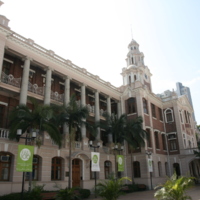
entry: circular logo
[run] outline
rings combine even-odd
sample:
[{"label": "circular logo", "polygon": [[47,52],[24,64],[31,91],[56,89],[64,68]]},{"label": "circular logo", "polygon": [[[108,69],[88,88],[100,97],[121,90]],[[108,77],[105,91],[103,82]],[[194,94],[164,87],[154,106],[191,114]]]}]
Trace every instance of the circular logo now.
[{"label": "circular logo", "polygon": [[21,150],[20,154],[20,158],[24,161],[30,160],[29,159],[31,155],[31,153],[29,149],[25,148]]},{"label": "circular logo", "polygon": [[121,157],[118,158],[118,162],[121,166],[123,162],[123,161]]},{"label": "circular logo", "polygon": [[96,155],[94,155],[92,159],[95,164],[98,162],[98,156]]}]

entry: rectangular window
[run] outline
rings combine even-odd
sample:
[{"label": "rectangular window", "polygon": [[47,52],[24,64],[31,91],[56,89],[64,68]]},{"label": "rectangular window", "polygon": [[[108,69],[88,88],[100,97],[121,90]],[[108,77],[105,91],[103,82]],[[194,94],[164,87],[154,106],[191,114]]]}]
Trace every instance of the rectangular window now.
[{"label": "rectangular window", "polygon": [[152,147],[151,140],[151,134],[150,129],[146,129],[147,137],[147,143],[148,147]]},{"label": "rectangular window", "polygon": [[159,112],[159,120],[162,121],[163,121],[162,109],[160,108],[158,108]]},{"label": "rectangular window", "polygon": [[156,149],[160,149],[159,138],[158,132],[155,132],[155,139]]},{"label": "rectangular window", "polygon": [[148,114],[148,111],[147,100],[143,98],[143,107],[144,113]]},{"label": "rectangular window", "polygon": [[170,150],[173,150],[171,151],[176,150],[177,150],[177,147],[176,140],[171,140],[170,143]]},{"label": "rectangular window", "polygon": [[0,128],[5,128],[5,123],[4,125],[5,119],[5,108],[7,108],[3,105],[0,105],[0,120],[1,118],[0,123]]},{"label": "rectangular window", "polygon": [[151,107],[152,115],[155,119],[156,118],[156,114],[155,105],[153,104],[151,104]]},{"label": "rectangular window", "polygon": [[11,63],[4,60],[3,63],[3,70],[2,71],[7,75],[11,74],[10,73]]},{"label": "rectangular window", "polygon": [[166,141],[165,134],[162,134],[162,140],[163,146],[163,150],[164,150],[168,149],[166,147]]}]

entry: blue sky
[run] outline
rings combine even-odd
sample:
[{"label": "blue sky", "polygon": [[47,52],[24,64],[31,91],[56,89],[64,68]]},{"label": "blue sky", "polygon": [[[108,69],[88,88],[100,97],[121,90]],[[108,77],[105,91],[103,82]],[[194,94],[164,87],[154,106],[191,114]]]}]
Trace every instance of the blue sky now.
[{"label": "blue sky", "polygon": [[145,64],[149,67],[152,74],[153,93],[161,93],[168,89],[176,89],[176,82],[181,82],[186,86],[190,87],[194,106],[197,123],[200,124],[199,102],[200,96],[199,88],[200,86],[200,55],[199,51],[200,43],[200,27],[199,23],[200,15],[200,0],[94,0],[59,0],[55,1],[51,0],[3,0],[4,4],[0,9],[0,13],[10,19],[9,25],[12,30],[27,38],[31,38],[37,43],[42,46],[53,51],[64,58],[69,59],[74,63],[80,67],[86,68],[88,71],[117,86],[122,85],[122,78],[120,74],[122,70],[126,65],[125,60],[127,53],[127,47],[133,36],[140,46],[140,50],[145,54]]}]

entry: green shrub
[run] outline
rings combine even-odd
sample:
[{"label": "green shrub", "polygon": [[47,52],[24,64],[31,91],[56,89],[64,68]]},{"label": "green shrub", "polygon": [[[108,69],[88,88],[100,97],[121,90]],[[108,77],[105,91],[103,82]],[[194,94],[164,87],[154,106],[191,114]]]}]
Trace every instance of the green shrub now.
[{"label": "green shrub", "polygon": [[79,189],[79,194],[81,198],[88,198],[90,196],[91,192],[89,189]]},{"label": "green shrub", "polygon": [[102,197],[103,197],[104,200],[117,200],[124,192],[122,191],[123,185],[123,181],[126,180],[132,181],[127,177],[123,177],[119,179],[117,179],[113,176],[108,180],[106,180],[97,184],[97,194]]},{"label": "green shrub", "polygon": [[0,196],[0,200],[21,200],[21,193],[10,193],[12,194],[8,194],[6,195]]},{"label": "green shrub", "polygon": [[72,189],[66,188],[64,189],[60,189],[57,194],[56,196],[56,200],[75,200],[80,199],[77,193],[77,189],[75,188],[70,188]]},{"label": "green shrub", "polygon": [[138,185],[134,183],[132,184],[125,184],[124,186],[124,190],[123,191],[127,193],[138,191]]}]

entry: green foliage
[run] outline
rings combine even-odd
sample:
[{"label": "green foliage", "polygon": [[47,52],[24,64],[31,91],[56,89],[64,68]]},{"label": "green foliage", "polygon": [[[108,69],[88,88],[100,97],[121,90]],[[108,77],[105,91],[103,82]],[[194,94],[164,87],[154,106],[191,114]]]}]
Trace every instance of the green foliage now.
[{"label": "green foliage", "polygon": [[129,193],[133,192],[138,191],[138,185],[134,183],[130,184],[125,184],[123,187],[122,191],[127,192],[125,193]]},{"label": "green foliage", "polygon": [[42,195],[41,194],[44,190],[43,189],[45,185],[44,184],[42,185],[36,185],[35,181],[34,183],[33,181],[33,188],[30,193],[27,193],[27,199],[30,200],[42,200]]},{"label": "green foliage", "polygon": [[50,136],[54,142],[60,146],[61,146],[61,143],[62,137],[56,123],[56,115],[55,111],[54,106],[40,104],[34,100],[32,99],[31,99],[33,107],[33,108],[32,112],[29,107],[25,105],[20,105],[15,108],[10,112],[9,117],[9,128],[10,126],[9,133],[9,139],[13,140],[15,139],[19,140],[19,136],[18,138],[16,134],[17,133],[17,129],[22,129],[22,133],[26,133],[25,132],[29,133],[33,130],[38,130],[39,132],[38,138],[36,138],[36,140],[39,147],[41,144],[40,140],[41,141],[40,137],[44,131],[47,131]]},{"label": "green foliage", "polygon": [[78,193],[76,188],[66,188],[64,189],[60,189],[57,194],[56,196],[56,200],[76,200],[80,199],[79,197],[79,193]]},{"label": "green foliage", "polygon": [[123,186],[123,182],[124,180],[128,180],[130,181],[132,180],[127,177],[123,177],[119,179],[115,179],[113,175],[110,179],[102,182],[99,182],[97,185],[97,195],[101,196],[105,200],[117,200],[124,192],[122,190]]},{"label": "green foliage", "polygon": [[157,190],[153,196],[159,200],[182,200],[193,199],[189,196],[185,194],[186,190],[190,188],[194,183],[194,178],[192,177],[187,177],[181,176],[183,177],[177,178],[177,177],[176,173],[172,175],[172,177],[167,180],[164,184],[165,185],[160,185],[155,188],[160,188],[161,186],[161,189]]},{"label": "green foliage", "polygon": [[89,197],[91,193],[89,189],[78,189],[78,190],[80,197],[84,199],[84,198],[88,198]]},{"label": "green foliage", "polygon": [[0,196],[0,200],[21,200],[21,193],[10,193],[12,194],[8,194],[6,195]]}]

